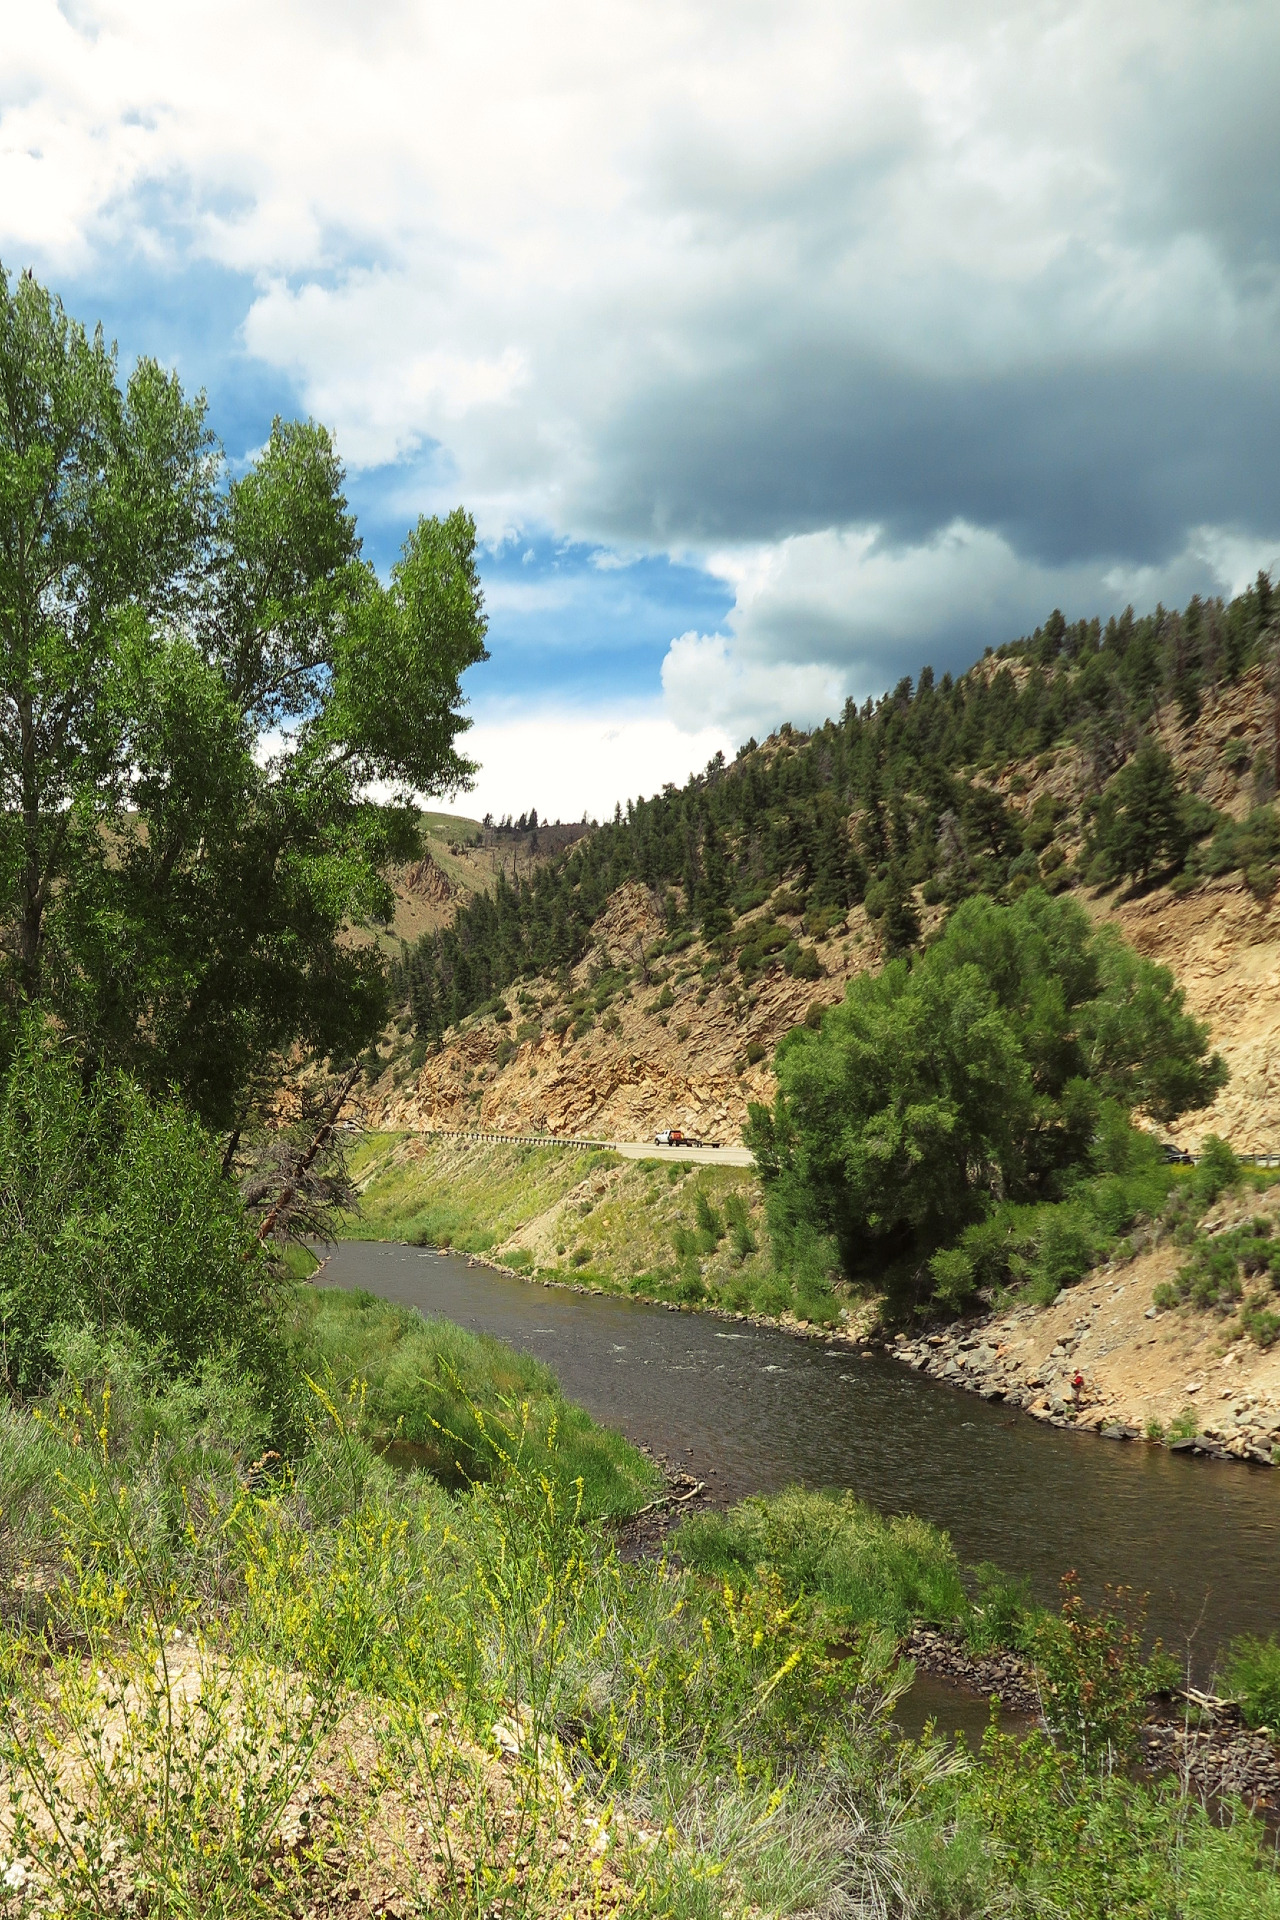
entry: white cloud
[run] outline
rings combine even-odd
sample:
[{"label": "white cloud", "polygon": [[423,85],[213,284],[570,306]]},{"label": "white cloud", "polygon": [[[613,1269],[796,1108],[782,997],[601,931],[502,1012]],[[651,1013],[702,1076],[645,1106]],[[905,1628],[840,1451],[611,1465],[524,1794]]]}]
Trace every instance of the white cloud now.
[{"label": "white cloud", "polygon": [[681,785],[691,772],[700,771],[718,750],[731,758],[735,742],[715,724],[683,730],[654,707],[577,711],[551,708],[480,716],[460,745],[482,768],[474,790],[451,803],[456,810],[481,819],[489,811],[497,818],[536,807],[541,818],[575,820],[587,813],[600,820],[610,816],[616,804],[657,791],[667,780]]},{"label": "white cloud", "polygon": [[[405,513],[466,499],[489,540],[536,526],[622,556],[660,549],[716,568],[738,594],[726,632],[673,640],[663,673],[665,718],[634,722],[665,767],[689,732],[758,730],[786,711],[810,719],[951,647],[1028,628],[1055,602],[1078,612],[1177,595],[1274,554],[1280,521],[1280,132],[1269,85],[1280,50],[1280,10],[1262,0],[1035,0],[738,0],[553,0],[541,9],[494,0],[446,10],[425,0],[29,0],[10,7],[0,68],[0,256],[56,277],[136,254],[173,270],[212,261],[251,278],[245,350],[290,377],[356,467],[406,460],[433,445],[429,479],[405,472]],[[510,722],[500,740],[520,776],[573,779],[533,752],[539,724]],[[582,717],[559,723],[608,787],[614,774]]]},{"label": "white cloud", "polygon": [[736,589],[727,634],[686,633],[672,642],[661,668],[665,711],[679,727],[719,724],[737,739],[769,731],[785,718],[807,726],[839,711],[846,697],[876,696],[904,671],[916,673],[927,661],[951,670],[966,665],[981,649],[984,632],[1010,639],[1031,631],[1057,605],[1073,620],[1164,603],[1182,605],[1197,591],[1239,592],[1261,568],[1277,569],[1280,541],[1250,541],[1209,528],[1195,530],[1184,549],[1159,565],[1126,568],[1089,562],[1053,567],[1026,562],[996,533],[958,523],[920,547],[888,546],[871,529],[829,530],[763,547],[712,556],[709,564]]}]

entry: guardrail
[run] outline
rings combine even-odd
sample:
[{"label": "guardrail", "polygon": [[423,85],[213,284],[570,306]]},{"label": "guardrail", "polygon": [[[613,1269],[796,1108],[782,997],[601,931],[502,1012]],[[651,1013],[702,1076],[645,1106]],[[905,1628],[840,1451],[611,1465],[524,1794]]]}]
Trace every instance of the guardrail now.
[{"label": "guardrail", "polygon": [[[640,1145],[646,1142],[621,1142],[594,1137],[562,1136],[547,1134],[519,1134],[487,1130],[424,1128],[418,1131],[421,1137],[519,1144],[551,1145],[579,1150],[616,1150],[623,1145]],[[1280,1168],[1280,1151],[1268,1153],[1237,1152],[1236,1158],[1243,1165],[1266,1169]],[[1186,1160],[1197,1165],[1202,1155],[1190,1152]]]},{"label": "guardrail", "polygon": [[523,1144],[542,1144],[572,1148],[578,1150],[606,1149],[615,1150],[619,1143],[604,1139],[569,1136],[516,1134],[494,1131],[425,1128],[420,1130],[422,1137]]}]

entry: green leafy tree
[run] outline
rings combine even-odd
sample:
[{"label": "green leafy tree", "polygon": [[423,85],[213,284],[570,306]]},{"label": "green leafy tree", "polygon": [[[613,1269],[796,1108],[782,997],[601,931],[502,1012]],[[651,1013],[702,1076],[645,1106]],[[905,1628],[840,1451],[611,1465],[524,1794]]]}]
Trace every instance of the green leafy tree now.
[{"label": "green leafy tree", "polygon": [[[417,847],[411,794],[458,790],[473,770],[455,744],[466,725],[458,678],[486,653],[473,524],[464,512],[418,522],[385,586],[362,558],[337,456],[322,426],[276,422],[265,450],[244,475],[230,480],[197,401],[186,400],[174,376],[143,360],[122,387],[101,330],[90,336],[28,275],[11,285],[0,273],[0,1014],[12,1035],[23,1006],[43,1002],[82,1043],[88,1062],[123,1068],[154,1091],[177,1086],[210,1125],[237,1126],[256,1075],[293,1045],[350,1055],[378,1028],[386,1008],[385,970],[375,946],[343,940],[344,929],[390,917],[386,865]],[[386,806],[365,797],[374,782],[395,796]]]},{"label": "green leafy tree", "polygon": [[1112,933],[1095,934],[1075,904],[1032,888],[1009,908],[975,895],[952,914],[941,937],[913,962],[891,961],[878,976],[858,975],[816,1030],[800,1026],[786,1036],[777,1053],[778,1091],[773,1109],[752,1106],[746,1134],[764,1177],[771,1228],[783,1255],[816,1234],[831,1236],[846,1274],[882,1273],[895,1260],[914,1273],[933,1252],[1008,1199],[1056,1199],[1071,1169],[1089,1165],[1109,1106],[1166,1120],[1211,1098],[1227,1077],[1221,1058],[1207,1056],[1206,1029],[1187,1017],[1170,975],[1126,949]]}]

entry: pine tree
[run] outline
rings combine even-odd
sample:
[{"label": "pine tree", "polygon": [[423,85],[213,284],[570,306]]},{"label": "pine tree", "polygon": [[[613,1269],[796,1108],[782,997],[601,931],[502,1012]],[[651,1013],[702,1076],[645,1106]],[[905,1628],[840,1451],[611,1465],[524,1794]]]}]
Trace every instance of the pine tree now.
[{"label": "pine tree", "polygon": [[732,916],[728,909],[730,887],[728,869],[722,840],[714,822],[708,822],[702,850],[701,872],[696,891],[703,935],[709,942],[721,938],[732,926]]},{"label": "pine tree", "polygon": [[920,926],[913,898],[899,863],[895,859],[890,861],[886,882],[886,899],[882,922],[882,931],[886,956],[892,958],[905,954],[919,942]]},{"label": "pine tree", "polygon": [[1168,754],[1148,740],[1108,785],[1099,805],[1093,838],[1113,878],[1145,880],[1158,866],[1180,866],[1191,844],[1177,775]]}]

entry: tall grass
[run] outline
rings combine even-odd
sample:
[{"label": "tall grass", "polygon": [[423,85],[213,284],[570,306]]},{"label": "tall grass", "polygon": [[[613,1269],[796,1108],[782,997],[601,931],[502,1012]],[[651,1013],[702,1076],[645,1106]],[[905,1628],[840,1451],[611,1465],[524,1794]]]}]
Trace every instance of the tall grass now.
[{"label": "tall grass", "polygon": [[[0,1466],[9,1490],[57,1486],[47,1505],[42,1611],[0,1623],[0,1878],[10,1910],[185,1917],[422,1910],[449,1920],[558,1920],[613,1911],[645,1920],[739,1920],[750,1913],[910,1915],[925,1920],[1050,1911],[1088,1920],[1129,1913],[1231,1920],[1280,1912],[1261,1829],[1243,1817],[1219,1829],[1176,1793],[1100,1776],[1051,1742],[995,1742],[981,1759],[894,1733],[893,1704],[906,1680],[889,1622],[907,1607],[950,1604],[945,1538],[801,1496],[752,1506],[712,1577],[664,1562],[624,1562],[607,1530],[586,1523],[574,1479],[526,1451],[527,1416],[497,1425],[473,1410],[493,1455],[487,1475],[454,1494],[423,1474],[393,1472],[356,1429],[356,1403],[314,1393],[309,1445],[277,1478],[225,1475],[217,1447],[186,1452],[174,1431],[154,1428],[148,1468],[124,1444],[115,1395],[74,1401],[69,1387],[58,1409],[0,1424]],[[183,1482],[185,1523],[165,1530],[149,1520],[154,1486]],[[776,1567],[737,1564],[760,1546],[846,1602],[795,1587]],[[39,1571],[14,1537],[11,1566],[20,1580]]]},{"label": "tall grass", "polygon": [[830,1494],[794,1488],[772,1498],[750,1498],[726,1514],[708,1514],[685,1521],[675,1538],[676,1549],[690,1566],[719,1577],[741,1578],[765,1566],[774,1572],[789,1595],[818,1595],[845,1620],[860,1625],[874,1623],[902,1635],[917,1621],[952,1624],[966,1613],[969,1605],[959,1562],[947,1534],[912,1516],[884,1517],[851,1494]]},{"label": "tall grass", "polygon": [[518,1445],[526,1463],[580,1488],[578,1496],[585,1518],[628,1515],[659,1490],[658,1472],[616,1432],[598,1425],[580,1408],[565,1400],[551,1371],[539,1361],[492,1338],[381,1300],[362,1290],[302,1288],[296,1302],[294,1324],[298,1367],[350,1407],[361,1436],[403,1463],[417,1465],[453,1487],[488,1475],[518,1426]]}]

